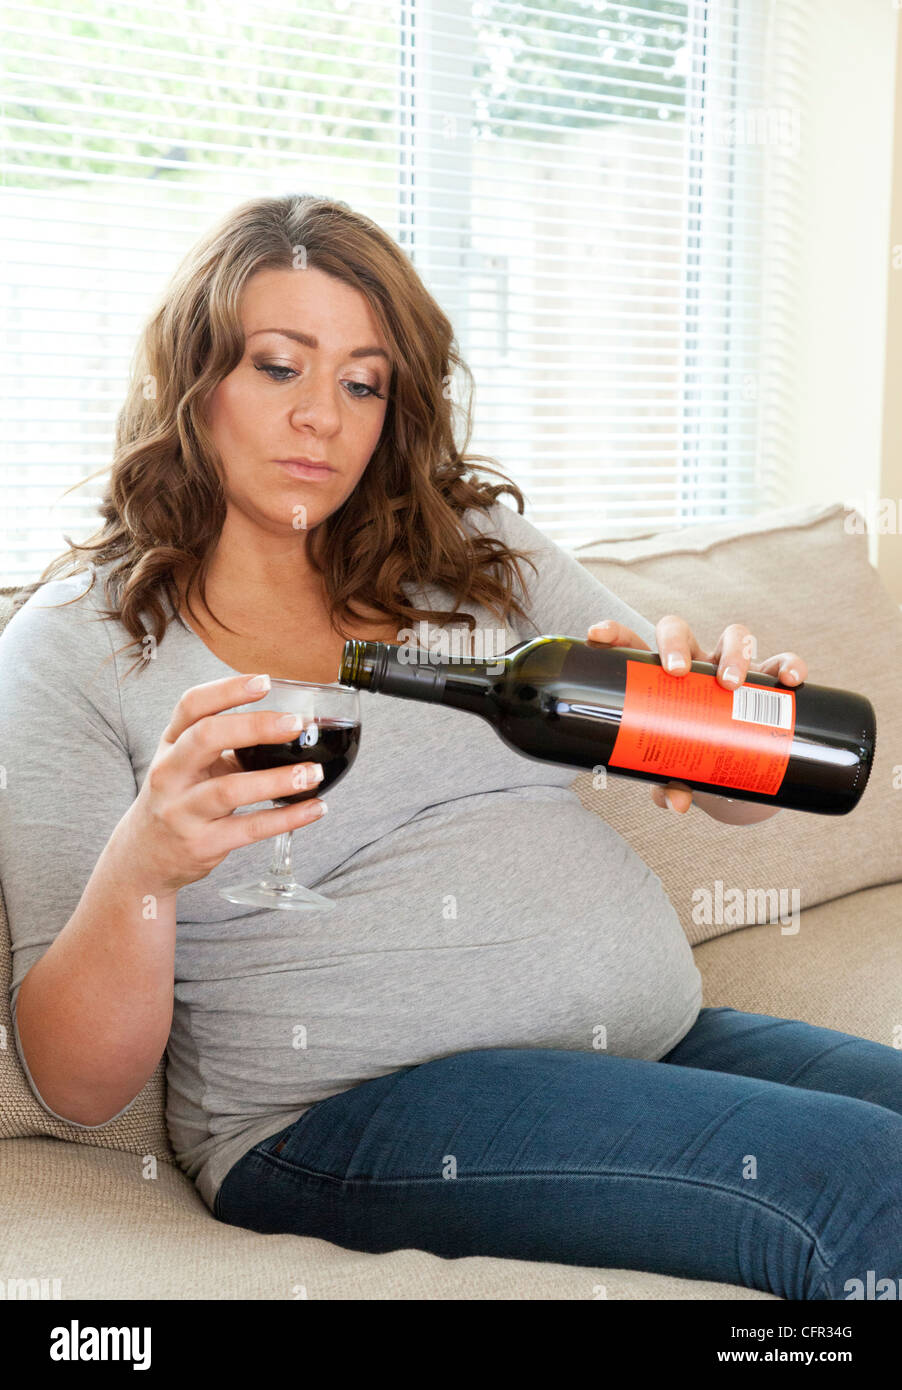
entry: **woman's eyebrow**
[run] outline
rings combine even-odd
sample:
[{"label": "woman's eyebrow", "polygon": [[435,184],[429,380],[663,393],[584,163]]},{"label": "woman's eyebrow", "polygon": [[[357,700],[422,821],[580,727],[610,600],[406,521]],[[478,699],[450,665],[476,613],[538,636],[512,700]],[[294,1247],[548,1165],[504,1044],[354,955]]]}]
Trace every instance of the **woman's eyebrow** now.
[{"label": "woman's eyebrow", "polygon": [[[287,337],[313,349],[318,348],[319,344],[317,339],[311,335],[295,330],[276,328],[265,328],[248,335],[249,339],[261,333],[272,333]],[[369,346],[352,349],[348,356],[355,358],[367,356],[378,356],[384,358],[387,363],[390,359],[387,352],[379,346]]]}]

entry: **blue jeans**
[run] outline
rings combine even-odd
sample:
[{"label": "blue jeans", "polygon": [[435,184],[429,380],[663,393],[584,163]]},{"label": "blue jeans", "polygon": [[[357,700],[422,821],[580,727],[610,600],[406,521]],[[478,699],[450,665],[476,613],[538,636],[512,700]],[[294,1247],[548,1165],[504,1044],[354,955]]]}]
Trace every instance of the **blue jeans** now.
[{"label": "blue jeans", "polygon": [[378,1253],[413,1247],[445,1257],[484,1255],[594,1267],[632,1268],[756,1288],[789,1299],[846,1299],[846,1280],[902,1280],[902,1050],[808,1023],[723,1008],[703,1008],[687,1035],[657,1063],[595,1051],[503,1048],[463,1052],[392,1072],[317,1102],[290,1126],[255,1146],[230,1169],[217,1194],[214,1214],[220,1221],[260,1232],[314,1236],[349,1249]]}]

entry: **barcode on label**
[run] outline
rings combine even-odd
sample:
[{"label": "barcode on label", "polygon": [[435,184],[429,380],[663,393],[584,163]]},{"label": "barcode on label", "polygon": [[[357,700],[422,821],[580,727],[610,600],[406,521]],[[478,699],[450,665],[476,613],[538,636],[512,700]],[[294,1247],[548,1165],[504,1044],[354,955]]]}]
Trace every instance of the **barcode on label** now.
[{"label": "barcode on label", "polygon": [[732,719],[758,723],[789,730],[792,726],[792,696],[788,693],[742,686],[733,693]]}]

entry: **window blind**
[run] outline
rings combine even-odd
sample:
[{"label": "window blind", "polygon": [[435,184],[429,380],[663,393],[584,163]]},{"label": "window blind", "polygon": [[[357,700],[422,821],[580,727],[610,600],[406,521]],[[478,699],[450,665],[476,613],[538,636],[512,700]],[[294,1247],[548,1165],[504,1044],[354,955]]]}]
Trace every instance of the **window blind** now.
[{"label": "window blind", "polygon": [[643,5],[586,0],[363,0],[298,3],[281,13],[225,0],[190,0],[185,4],[6,2],[0,18],[0,274],[3,338],[0,479],[0,584],[26,583],[64,548],[63,532],[81,540],[93,532],[106,469],[137,332],[187,245],[225,211],[247,197],[301,190],[338,197],[374,218],[402,245],[451,319],[476,381],[474,451],[494,456],[525,492],[528,517],[562,545],[716,517],[737,517],[778,503],[793,444],[786,405],[792,391],[794,298],[808,0],[647,0]]}]

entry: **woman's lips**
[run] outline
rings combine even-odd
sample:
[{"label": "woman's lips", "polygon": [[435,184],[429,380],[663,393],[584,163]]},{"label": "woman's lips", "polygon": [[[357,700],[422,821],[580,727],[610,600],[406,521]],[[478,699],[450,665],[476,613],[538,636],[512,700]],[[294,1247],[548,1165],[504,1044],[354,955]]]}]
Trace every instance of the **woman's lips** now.
[{"label": "woman's lips", "polygon": [[314,480],[328,478],[334,471],[327,465],[317,465],[278,460],[274,461],[289,474],[294,477]]}]

